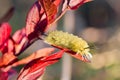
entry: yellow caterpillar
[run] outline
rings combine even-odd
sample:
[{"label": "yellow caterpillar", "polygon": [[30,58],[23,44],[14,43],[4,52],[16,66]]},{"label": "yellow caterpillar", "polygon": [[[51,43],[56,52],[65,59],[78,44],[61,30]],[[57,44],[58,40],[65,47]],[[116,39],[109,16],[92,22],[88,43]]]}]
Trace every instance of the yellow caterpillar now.
[{"label": "yellow caterpillar", "polygon": [[68,32],[58,31],[53,31],[48,34],[48,35],[45,39],[46,42],[52,45],[59,46],[63,48],[66,48],[71,50],[77,53],[78,54],[82,55],[83,57],[87,59],[91,59],[92,55],[88,52],[90,51],[89,46],[86,41],[81,38],[78,37],[72,34],[66,33]]}]

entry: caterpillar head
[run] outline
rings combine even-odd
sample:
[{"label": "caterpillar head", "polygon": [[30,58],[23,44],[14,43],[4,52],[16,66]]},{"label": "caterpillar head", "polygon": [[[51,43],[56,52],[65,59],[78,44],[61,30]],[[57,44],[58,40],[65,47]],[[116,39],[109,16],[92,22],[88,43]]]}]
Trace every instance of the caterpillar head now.
[{"label": "caterpillar head", "polygon": [[57,46],[58,46],[64,49],[65,48],[66,48],[74,52],[76,52],[77,55],[81,55],[83,59],[83,60],[90,61],[92,57],[92,54],[91,56],[89,46],[86,41],[81,38],[78,37],[73,35],[74,34],[70,34],[66,32],[58,31],[52,31],[52,33],[51,31],[45,39],[45,43],[46,42],[52,45]]}]

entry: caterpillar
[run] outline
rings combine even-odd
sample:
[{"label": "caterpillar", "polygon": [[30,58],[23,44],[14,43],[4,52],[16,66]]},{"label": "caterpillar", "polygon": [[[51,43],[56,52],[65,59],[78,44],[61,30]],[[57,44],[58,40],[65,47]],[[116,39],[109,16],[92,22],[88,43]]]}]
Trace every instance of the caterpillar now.
[{"label": "caterpillar", "polygon": [[78,54],[82,55],[83,57],[87,59],[91,59],[92,55],[91,56],[89,46],[86,41],[81,38],[79,38],[79,37],[72,34],[67,33],[69,32],[57,31],[58,30],[50,32],[49,32],[46,38],[45,37],[45,42],[46,42],[52,45],[59,46],[63,48],[66,48],[75,52]]}]

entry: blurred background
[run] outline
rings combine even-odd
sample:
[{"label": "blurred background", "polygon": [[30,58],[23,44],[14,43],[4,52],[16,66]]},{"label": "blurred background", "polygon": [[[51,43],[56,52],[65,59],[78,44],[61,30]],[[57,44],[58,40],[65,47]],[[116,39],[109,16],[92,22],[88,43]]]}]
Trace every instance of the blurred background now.
[{"label": "blurred background", "polygon": [[[87,3],[83,5],[78,9],[74,11],[69,11],[61,18],[57,24],[53,25],[55,29],[57,25],[57,29],[67,31],[83,38],[89,43],[94,45],[94,48],[91,47],[91,51],[93,56],[92,61],[91,63],[85,63],[69,56],[70,55],[65,54],[63,58],[57,63],[48,67],[47,68],[42,80],[120,80],[120,31],[120,5],[120,0],[94,0],[94,1]],[[2,22],[1,20],[6,21],[4,17],[4,16],[11,8],[11,14],[9,15],[13,15],[9,21],[13,29],[13,33],[17,30],[22,28],[25,24],[26,15],[29,10],[31,6],[35,1],[36,0],[0,0],[0,18],[0,22]],[[41,41],[37,41],[26,51],[23,53],[25,54],[20,57],[21,58],[41,48],[47,47],[50,46],[46,44]],[[18,71],[21,69],[21,66],[15,69]]]}]

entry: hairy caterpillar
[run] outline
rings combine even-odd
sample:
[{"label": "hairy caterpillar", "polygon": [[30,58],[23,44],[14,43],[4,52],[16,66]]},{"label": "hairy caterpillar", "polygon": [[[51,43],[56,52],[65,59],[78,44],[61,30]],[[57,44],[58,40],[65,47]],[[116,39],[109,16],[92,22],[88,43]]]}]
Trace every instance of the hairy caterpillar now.
[{"label": "hairy caterpillar", "polygon": [[68,32],[58,31],[53,31],[49,33],[45,39],[46,42],[52,45],[59,46],[63,48],[66,48],[75,52],[78,54],[82,55],[82,56],[88,60],[90,60],[92,56],[89,52],[90,51],[89,46],[86,41],[81,38],[79,38],[79,37],[72,34],[66,33]]}]

